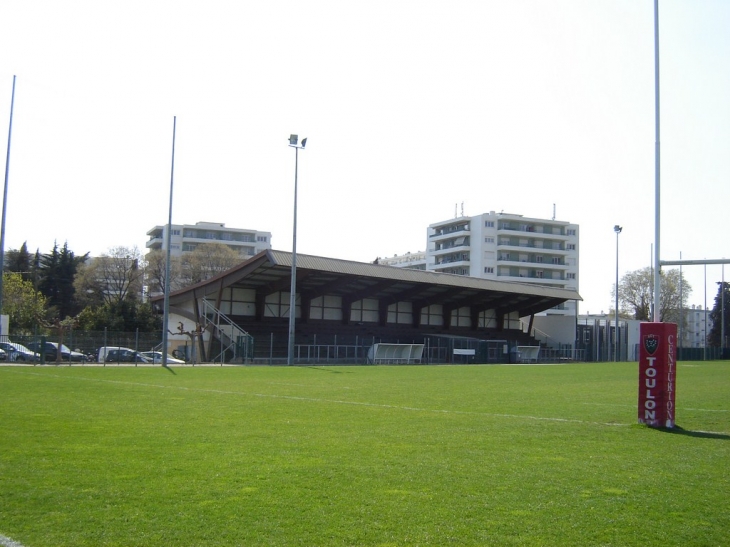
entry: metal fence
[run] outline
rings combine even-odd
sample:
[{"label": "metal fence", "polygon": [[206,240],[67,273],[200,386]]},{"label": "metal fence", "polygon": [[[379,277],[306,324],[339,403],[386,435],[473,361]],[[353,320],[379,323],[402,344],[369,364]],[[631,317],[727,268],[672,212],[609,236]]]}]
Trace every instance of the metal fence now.
[{"label": "metal fence", "polygon": [[[62,347],[62,354],[69,355],[61,360],[67,363],[72,360],[70,355],[65,351],[82,354],[85,358],[76,362],[97,362],[99,349],[103,347],[119,347],[128,348],[138,352],[159,350],[161,343],[161,333],[138,332],[94,331],[71,331],[64,333],[63,338],[56,335],[20,335],[0,336],[0,342],[20,344],[34,351],[46,346],[46,342],[60,343]],[[40,362],[45,363],[54,361],[43,351],[38,351]],[[77,360],[75,354],[73,359]]]}]

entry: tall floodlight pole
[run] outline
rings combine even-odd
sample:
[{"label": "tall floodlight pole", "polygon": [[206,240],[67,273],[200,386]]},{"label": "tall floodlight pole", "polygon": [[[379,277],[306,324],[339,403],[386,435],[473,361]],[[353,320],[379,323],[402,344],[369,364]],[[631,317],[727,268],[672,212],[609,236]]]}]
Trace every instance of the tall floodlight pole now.
[{"label": "tall floodlight pole", "polygon": [[615,336],[614,359],[615,363],[619,361],[619,307],[619,235],[622,231],[622,227],[618,225],[614,225],[614,230],[616,234],[616,274],[615,297]]},{"label": "tall floodlight pole", "polygon": [[0,334],[2,334],[3,290],[4,263],[5,227],[9,170],[10,154],[14,100],[16,76],[14,74],[13,79],[9,125],[6,158],[4,184],[2,215],[0,223]]},{"label": "tall floodlight pole", "polygon": [[654,271],[654,305],[653,322],[659,322],[661,305],[660,298],[660,104],[659,51],[659,23],[658,0],[654,0],[654,28],[655,50],[655,247],[654,251],[655,255],[654,263],[656,267]]},{"label": "tall floodlight pole", "polygon": [[306,147],[307,138],[302,139],[301,145],[298,145],[298,135],[292,134],[289,139],[289,146],[295,148],[295,173],[294,196],[293,223],[293,235],[292,256],[291,275],[290,296],[289,319],[288,344],[288,351],[287,364],[292,365],[294,360],[296,299],[296,265],[297,253],[296,249],[297,235],[297,213],[298,169],[298,150]]},{"label": "tall floodlight pole", "polygon": [[172,155],[170,184],[169,210],[166,234],[166,252],[165,275],[165,281],[163,307],[163,323],[162,354],[161,363],[163,367],[167,367],[168,340],[169,303],[170,281],[171,243],[172,208],[173,202],[174,163],[175,158],[176,115],[173,119]]}]

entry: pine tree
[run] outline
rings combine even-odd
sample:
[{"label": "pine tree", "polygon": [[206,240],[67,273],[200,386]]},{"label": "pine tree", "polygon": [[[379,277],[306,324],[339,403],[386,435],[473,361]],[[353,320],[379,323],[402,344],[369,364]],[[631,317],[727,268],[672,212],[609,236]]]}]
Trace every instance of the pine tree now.
[{"label": "pine tree", "polygon": [[25,241],[19,250],[9,249],[5,255],[5,271],[19,273],[24,281],[31,280],[31,263],[32,259],[27,249],[27,244]]},{"label": "pine tree", "polygon": [[51,314],[63,318],[75,316],[80,310],[75,298],[74,279],[78,266],[88,258],[88,253],[78,258],[69,248],[66,242],[59,252],[57,243],[54,243],[53,251],[41,257],[41,272],[39,290],[48,300],[49,306],[52,307]]},{"label": "pine tree", "polygon": [[[725,283],[718,282],[718,291],[715,299],[714,306],[710,314],[710,318],[712,322],[712,328],[708,336],[707,340],[708,346],[723,347],[728,347],[728,340],[730,324],[730,283],[724,282]],[[724,312],[724,328],[725,340],[721,341],[723,326],[723,310]],[[724,307],[723,304],[723,296],[724,298]]]}]

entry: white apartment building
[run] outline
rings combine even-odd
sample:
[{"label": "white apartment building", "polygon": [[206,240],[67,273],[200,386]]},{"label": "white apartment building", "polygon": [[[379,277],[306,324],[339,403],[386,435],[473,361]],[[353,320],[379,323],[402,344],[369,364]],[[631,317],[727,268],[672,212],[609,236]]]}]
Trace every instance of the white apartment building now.
[{"label": "white apartment building", "polygon": [[[226,245],[239,254],[243,259],[248,258],[264,250],[271,249],[271,233],[252,230],[233,228],[227,228],[224,223],[204,222],[198,222],[193,225],[171,225],[170,252],[171,256],[180,256],[184,253],[193,251],[198,245],[205,243],[220,243]],[[154,227],[147,232],[149,238],[145,245],[148,250],[167,250],[167,225],[159,225]]]},{"label": "white apartment building", "polygon": [[[428,227],[424,266],[427,270],[460,275],[464,275],[510,282],[529,283],[579,291],[579,226],[564,221],[530,218],[515,214],[491,212],[475,216],[463,216],[432,224]],[[410,254],[381,259],[379,263],[400,267],[419,267],[423,260],[420,253]],[[566,302],[558,308],[547,311],[542,315],[576,315],[576,302]]]},{"label": "white apartment building", "polygon": [[709,335],[713,325],[709,309],[705,309],[700,305],[693,305],[689,308],[682,309],[684,320],[678,327],[680,340],[679,347],[688,348],[703,348],[707,346],[707,336]]},{"label": "white apartment building", "polygon": [[427,257],[425,251],[419,251],[414,253],[408,252],[403,255],[395,255],[392,257],[378,258],[378,264],[400,267],[406,267],[410,269],[427,270]]}]

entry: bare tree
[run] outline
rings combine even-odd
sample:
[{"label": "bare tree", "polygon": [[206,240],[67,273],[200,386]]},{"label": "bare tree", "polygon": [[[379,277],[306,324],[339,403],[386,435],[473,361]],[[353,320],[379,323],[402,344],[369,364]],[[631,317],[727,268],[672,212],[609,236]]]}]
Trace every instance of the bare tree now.
[{"label": "bare tree", "polygon": [[[156,295],[164,294],[165,290],[166,268],[166,251],[159,250],[155,250],[147,253],[146,257],[145,276],[149,294]],[[170,286],[170,290],[174,291],[181,288],[185,285],[182,274],[180,257],[174,256],[170,256],[170,274],[169,278]]]},{"label": "bare tree", "polygon": [[244,261],[237,253],[225,244],[217,243],[205,243],[197,246],[195,250],[183,256],[182,263],[183,271],[183,275],[191,285],[212,277],[229,269]]},{"label": "bare tree", "polygon": [[143,274],[141,253],[136,246],[131,248],[119,246],[110,249],[99,257],[93,258],[87,261],[77,274],[74,284],[79,298],[85,300],[87,304],[116,304],[130,298],[138,299],[141,294]]},{"label": "bare tree", "polygon": [[[629,272],[624,275],[619,283],[619,298],[620,312],[626,316],[639,320],[652,321],[652,312],[654,279],[653,270],[649,267]],[[686,307],[686,303],[692,291],[690,284],[681,275],[682,283],[681,298],[680,296],[680,270],[660,270],[661,286],[659,317],[662,322],[679,322],[681,308]],[[612,296],[615,300],[615,286],[612,292]]]}]

